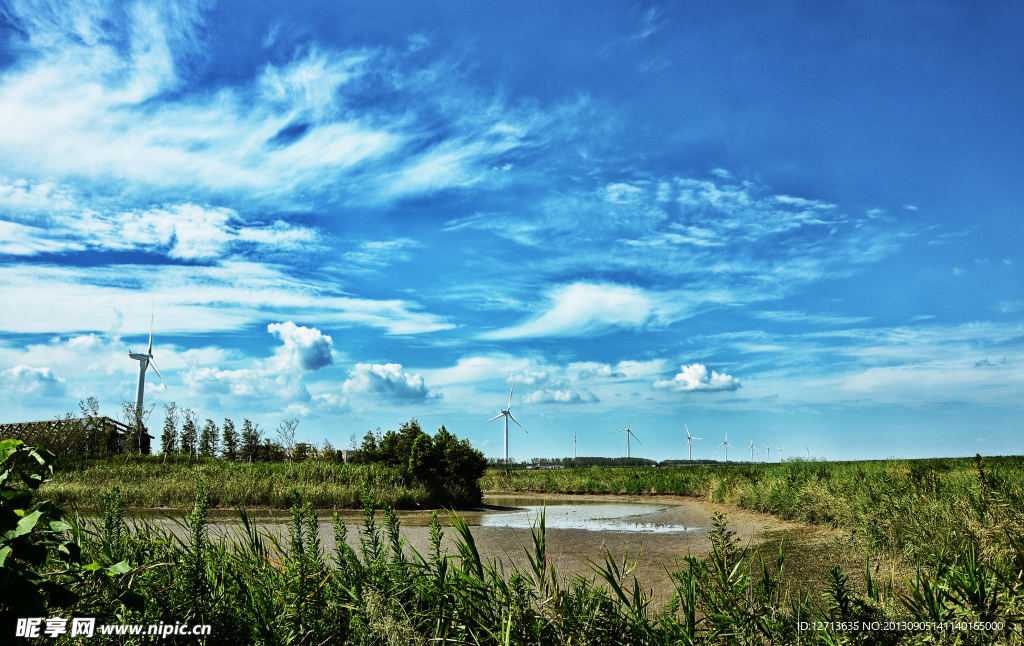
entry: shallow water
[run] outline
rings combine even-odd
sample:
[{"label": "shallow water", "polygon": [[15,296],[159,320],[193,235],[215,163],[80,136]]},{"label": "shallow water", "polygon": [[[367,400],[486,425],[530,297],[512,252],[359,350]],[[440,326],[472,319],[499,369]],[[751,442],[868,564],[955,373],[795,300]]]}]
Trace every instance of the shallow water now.
[{"label": "shallow water", "polygon": [[669,509],[670,505],[651,503],[582,501],[561,499],[548,499],[536,497],[495,496],[486,497],[484,501],[494,511],[481,515],[475,524],[486,527],[507,527],[517,529],[528,529],[537,522],[542,511],[545,515],[545,526],[549,529],[579,529],[595,531],[618,531],[660,533],[693,531],[699,528],[676,524],[659,522],[652,516]]},{"label": "shallow water", "polygon": [[[656,533],[689,532],[705,529],[658,521],[654,516],[673,507],[665,504],[650,503],[583,501],[533,496],[487,496],[481,509],[457,512],[470,526],[528,529],[538,520],[542,509],[545,513],[545,525],[547,529],[578,529],[594,531],[614,531]],[[250,521],[259,525],[277,525],[289,522],[290,512],[286,510],[269,511],[261,510],[249,512]],[[425,526],[430,524],[431,511],[400,510],[395,512],[404,526]],[[239,523],[239,516],[234,510],[211,510],[209,518],[211,523],[217,525],[231,525]],[[362,523],[363,513],[359,509],[338,511],[341,520],[347,524]],[[321,523],[329,523],[334,513],[320,512]],[[448,513],[440,510],[438,514],[443,523]],[[180,515],[172,512],[169,516],[180,518]],[[382,514],[378,512],[378,522],[382,520]]]}]

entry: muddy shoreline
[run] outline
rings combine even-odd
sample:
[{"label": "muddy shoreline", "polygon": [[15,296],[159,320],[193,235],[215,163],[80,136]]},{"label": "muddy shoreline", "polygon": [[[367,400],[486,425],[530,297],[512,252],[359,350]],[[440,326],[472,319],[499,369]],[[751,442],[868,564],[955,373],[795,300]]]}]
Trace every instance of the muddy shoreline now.
[{"label": "muddy shoreline", "polygon": [[[634,574],[659,605],[668,601],[674,590],[669,572],[676,571],[686,556],[704,557],[712,547],[705,531],[710,528],[714,511],[728,514],[728,525],[744,547],[760,548],[766,560],[774,562],[781,541],[787,555],[787,569],[796,589],[816,588],[830,565],[841,564],[848,570],[857,566],[855,551],[844,547],[839,531],[783,520],[773,516],[697,499],[670,495],[631,496],[618,495],[533,494],[517,492],[487,492],[483,507],[455,512],[469,523],[479,551],[487,562],[495,559],[506,573],[518,569],[526,573],[529,567],[525,549],[533,550],[529,527],[485,526],[482,521],[520,509],[522,504],[551,504],[552,511],[577,502],[584,512],[588,505],[635,504],[639,514],[623,518],[684,529],[658,533],[620,529],[567,529],[549,525],[546,531],[547,556],[564,582],[580,576],[590,579],[595,576],[587,561],[601,563],[608,552],[621,564],[624,558],[635,565]],[[437,511],[446,535],[441,549],[451,555],[458,553],[453,540],[455,533],[444,510],[397,510],[407,553],[413,548],[423,555],[430,553],[429,524],[433,511]],[[260,531],[282,535],[291,514],[288,510],[246,510]],[[230,537],[240,530],[235,512],[215,509],[211,516],[211,537]],[[362,516],[361,510],[337,510],[347,529],[347,543],[358,551]],[[133,514],[148,516],[155,523],[179,534],[182,529],[163,515],[177,516],[182,510],[166,509],[133,510]],[[321,510],[320,540],[329,550],[334,541],[330,510]],[[656,511],[649,511],[654,504],[662,507]],[[383,514],[377,513],[378,522],[383,522]]]}]

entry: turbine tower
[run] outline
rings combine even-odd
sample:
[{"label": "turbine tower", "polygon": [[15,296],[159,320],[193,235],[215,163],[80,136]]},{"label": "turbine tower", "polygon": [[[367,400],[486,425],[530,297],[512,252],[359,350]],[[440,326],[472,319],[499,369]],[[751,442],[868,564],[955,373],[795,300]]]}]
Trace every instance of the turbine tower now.
[{"label": "turbine tower", "polygon": [[611,434],[622,432],[626,433],[627,445],[627,458],[631,457],[630,456],[630,436],[632,436],[639,441],[637,442],[642,444],[636,436],[632,432],[630,429],[631,428],[632,416],[626,429],[622,429],[618,431],[611,432]]},{"label": "turbine tower", "polygon": [[780,465],[782,461],[782,452],[785,447],[777,447],[778,452],[779,450],[780,455],[779,459]]},{"label": "turbine tower", "polygon": [[763,445],[766,449],[766,454],[767,452],[766,461],[768,463],[770,463],[770,450],[775,445]]},{"label": "turbine tower", "polygon": [[[726,464],[728,461],[728,457],[727,450],[730,445],[727,440],[727,431],[725,435],[725,440],[722,444],[718,445],[718,448],[725,447],[724,452],[725,450],[725,460]],[[716,454],[717,456],[717,451]]]},{"label": "turbine tower", "polygon": [[141,353],[133,353],[129,348],[129,355],[131,359],[139,361],[140,368],[137,391],[136,408],[137,414],[141,414],[144,399],[145,377],[148,368],[151,364],[165,387],[167,386],[154,360],[152,351],[153,341],[153,315],[151,312],[151,332],[149,338],[148,350],[145,354]]},{"label": "turbine tower", "polygon": [[523,430],[528,433],[522,425],[514,417],[510,411],[513,389],[514,391],[514,381],[510,390],[508,406],[497,415],[486,422],[493,421],[504,416],[504,459],[507,463],[508,457],[508,423],[510,419]]},{"label": "turbine tower", "polygon": [[684,428],[686,429],[687,437],[688,461],[692,461],[691,444],[691,440],[699,440],[703,438],[695,437],[691,436],[687,426],[684,423]]},{"label": "turbine tower", "polygon": [[754,453],[755,449],[754,444],[751,439],[750,445],[747,448],[747,450],[750,450],[751,456],[751,461],[753,464],[754,458]]}]

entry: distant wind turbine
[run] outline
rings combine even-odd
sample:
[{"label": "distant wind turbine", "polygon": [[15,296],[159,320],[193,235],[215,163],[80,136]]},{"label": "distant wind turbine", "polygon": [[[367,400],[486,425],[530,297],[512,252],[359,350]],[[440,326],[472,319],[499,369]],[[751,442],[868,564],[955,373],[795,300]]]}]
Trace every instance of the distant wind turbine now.
[{"label": "distant wind turbine", "polygon": [[770,463],[770,450],[775,445],[761,445],[766,448],[766,452],[767,454],[766,459],[767,463]]},{"label": "distant wind turbine", "polygon": [[510,411],[513,389],[514,391],[514,381],[510,390],[508,406],[497,415],[486,422],[489,422],[504,417],[504,460],[508,462],[508,423],[510,419],[523,430],[528,433],[524,427],[513,416]]},{"label": "distant wind turbine", "polygon": [[782,461],[782,452],[785,447],[777,447],[778,452],[779,450],[780,455],[779,459],[780,465]]},{"label": "distant wind turbine", "polygon": [[137,391],[136,410],[140,415],[143,407],[146,371],[151,364],[165,387],[167,386],[155,363],[152,350],[153,344],[153,326],[154,314],[151,312],[151,332],[149,338],[148,350],[145,354],[141,353],[133,353],[129,348],[129,355],[131,359],[139,361],[140,368]]},{"label": "distant wind turbine", "polygon": [[699,440],[703,438],[695,437],[691,436],[687,426],[684,423],[684,428],[686,429],[687,437],[688,461],[692,461],[691,444],[691,440]]},{"label": "distant wind turbine", "polygon": [[630,436],[633,436],[638,442],[642,444],[639,440],[631,430],[631,423],[633,418],[631,417],[630,421],[626,429],[622,429],[618,431],[611,432],[610,434],[621,432],[626,433],[627,445],[627,458],[631,457],[630,456]]},{"label": "distant wind turbine", "polygon": [[[728,460],[728,456],[727,451],[729,446],[733,446],[728,443],[727,438],[727,431],[725,435],[725,440],[722,444],[718,445],[718,448],[725,447],[724,452],[725,450],[725,461],[727,464]],[[717,451],[716,454],[717,456]]]},{"label": "distant wind turbine", "polygon": [[747,448],[747,450],[750,450],[751,456],[751,462],[755,461],[754,460],[754,453],[755,449],[754,444],[751,439],[750,445]]},{"label": "distant wind turbine", "polygon": [[806,454],[808,460],[810,456],[809,451],[809,446],[804,448],[806,448]]}]

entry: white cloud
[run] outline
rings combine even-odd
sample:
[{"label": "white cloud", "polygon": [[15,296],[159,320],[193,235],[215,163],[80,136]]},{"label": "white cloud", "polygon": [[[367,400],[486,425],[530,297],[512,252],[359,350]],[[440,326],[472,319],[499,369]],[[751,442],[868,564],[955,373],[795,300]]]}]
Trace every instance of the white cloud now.
[{"label": "white cloud", "polygon": [[156,302],[158,327],[165,333],[206,333],[235,330],[271,319],[299,318],[321,326],[358,325],[381,329],[390,334],[416,334],[454,327],[439,316],[418,311],[417,304],[401,300],[375,300],[343,294],[331,282],[293,276],[280,267],[232,260],[204,266],[120,265],[113,269],[103,266],[87,268],[38,264],[0,266],[0,289],[4,293],[5,307],[0,308],[0,330],[8,332],[37,332],[66,333],[106,329],[117,311],[124,312],[137,331],[149,330],[149,319],[138,305],[140,292]]},{"label": "white cloud", "polygon": [[0,387],[10,395],[21,396],[48,397],[60,397],[66,395],[66,386],[64,378],[57,378],[49,367],[35,368],[22,364],[0,372]]},{"label": "white cloud", "polygon": [[739,380],[731,376],[712,371],[709,376],[707,367],[701,364],[681,365],[681,371],[672,380],[655,380],[653,388],[669,390],[673,392],[716,391],[733,391],[738,389],[741,385]]},{"label": "white cloud", "polygon": [[347,395],[371,395],[394,401],[408,400],[413,401],[421,401],[441,396],[431,393],[420,375],[403,372],[401,364],[371,364],[357,363],[351,371],[348,378],[342,385],[342,391]]},{"label": "white cloud", "polygon": [[80,208],[72,213],[56,213],[45,218],[45,227],[24,225],[0,220],[0,253],[23,256],[81,250],[118,251],[137,250],[163,254],[174,260],[206,260],[220,258],[233,252],[245,254],[251,249],[258,253],[308,251],[319,250],[320,234],[313,228],[277,221],[269,225],[246,222],[232,209],[184,203],[131,211],[98,211]]},{"label": "white cloud", "polygon": [[603,332],[611,328],[637,328],[649,325],[664,325],[681,317],[684,306],[667,295],[647,291],[636,287],[610,284],[597,284],[580,282],[556,288],[547,293],[549,304],[543,313],[519,325],[482,334],[481,338],[495,340],[542,337],[583,336]]},{"label": "white cloud", "polygon": [[596,395],[590,391],[584,391],[584,394],[572,389],[557,389],[545,388],[532,391],[523,398],[523,404],[571,404],[596,403],[600,401]]},{"label": "white cloud", "polygon": [[295,325],[291,322],[269,324],[267,330],[282,340],[284,344],[279,354],[286,364],[295,368],[312,371],[330,365],[333,361],[332,344],[332,337],[322,334],[319,329]]}]

